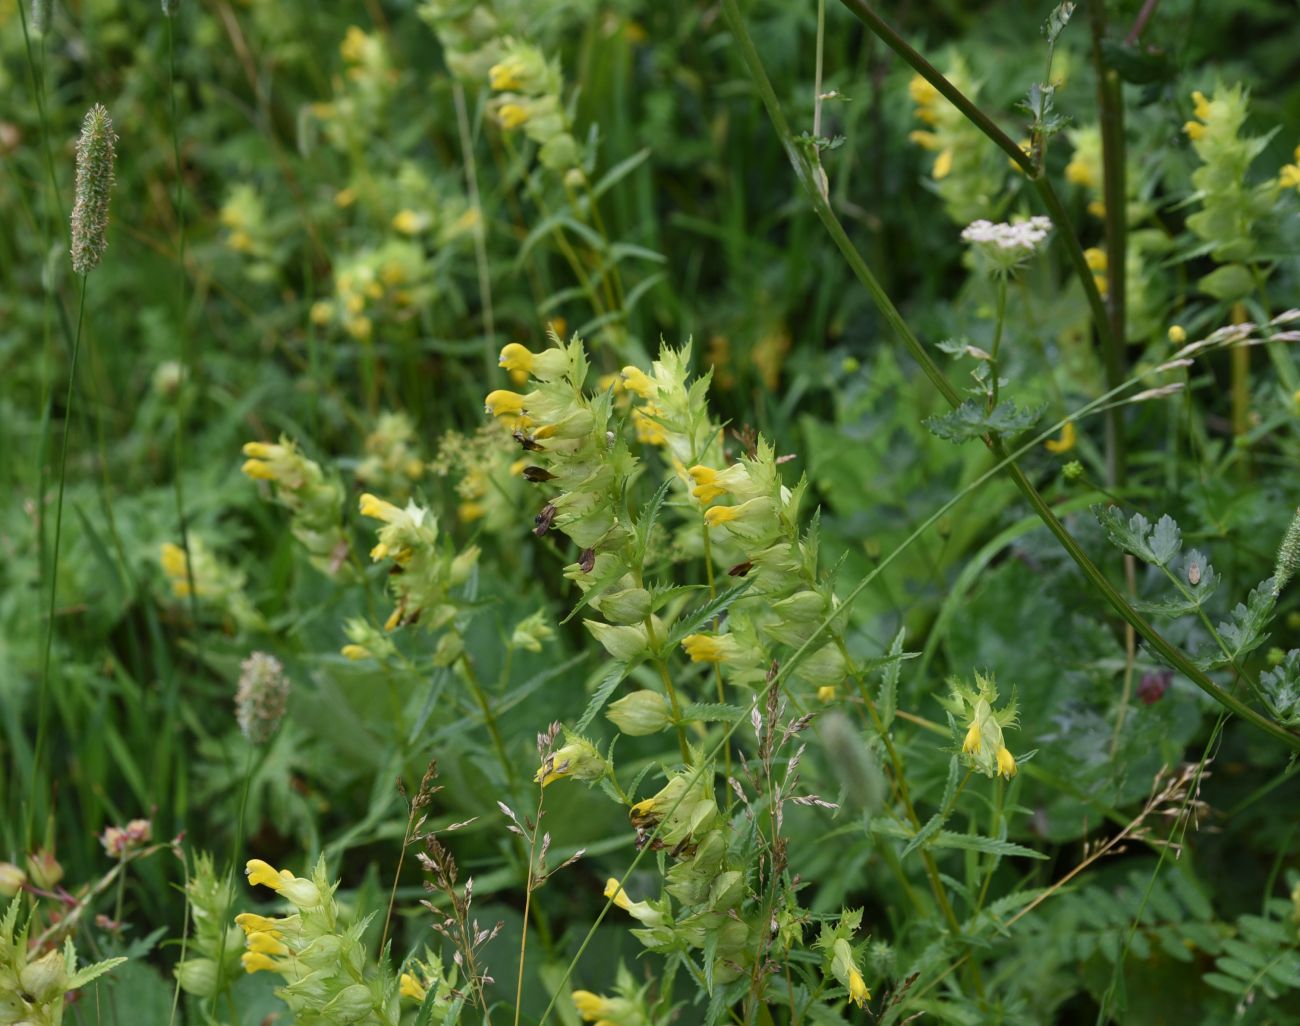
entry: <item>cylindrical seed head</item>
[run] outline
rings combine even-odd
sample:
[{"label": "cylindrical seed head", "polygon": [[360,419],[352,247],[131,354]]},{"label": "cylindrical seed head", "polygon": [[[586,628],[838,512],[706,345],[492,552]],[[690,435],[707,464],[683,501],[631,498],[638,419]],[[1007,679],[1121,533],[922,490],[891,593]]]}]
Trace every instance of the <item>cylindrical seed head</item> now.
[{"label": "cylindrical seed head", "polygon": [[115,145],[116,139],[107,109],[97,103],[86,113],[76,151],[76,181],[75,202],[71,218],[71,254],[73,269],[80,274],[85,274],[98,265],[107,246],[106,236],[110,193],[114,180]]}]

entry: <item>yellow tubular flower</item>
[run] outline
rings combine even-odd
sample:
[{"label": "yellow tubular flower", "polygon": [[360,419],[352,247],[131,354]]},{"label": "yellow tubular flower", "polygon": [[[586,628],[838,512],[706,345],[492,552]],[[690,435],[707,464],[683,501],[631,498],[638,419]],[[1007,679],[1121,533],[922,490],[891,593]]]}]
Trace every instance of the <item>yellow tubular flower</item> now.
[{"label": "yellow tubular flower", "polygon": [[604,1015],[608,1004],[605,999],[591,992],[583,990],[578,990],[571,993],[571,998],[579,1015],[584,1021],[593,1022],[601,1019]]},{"label": "yellow tubular flower", "polygon": [[492,66],[489,70],[489,79],[491,88],[498,91],[519,90],[522,84],[517,74],[517,70],[511,61],[504,61]]},{"label": "yellow tubular flower", "polygon": [[352,661],[359,661],[370,657],[370,652],[363,646],[356,644],[347,644],[340,650],[342,655],[346,658]]},{"label": "yellow tubular flower", "polygon": [[162,544],[160,551],[160,564],[167,575],[173,577],[185,577],[188,571],[187,562],[184,550],[179,546],[170,542]]},{"label": "yellow tubular flower", "polygon": [[652,414],[658,414],[658,409],[652,404],[647,404],[646,412],[636,408],[632,409],[632,420],[635,427],[638,442],[649,445],[663,445],[667,440],[667,435],[661,424],[654,420]]},{"label": "yellow tubular flower", "polygon": [[[693,662],[722,663],[731,653],[730,649],[734,647],[734,641],[725,635],[692,634],[684,638],[681,645]],[[733,641],[729,646],[728,641]]]},{"label": "yellow tubular flower", "polygon": [[[658,802],[653,796],[642,800],[636,803],[630,808],[630,816],[641,818],[650,815]],[[606,898],[610,895],[607,893]],[[607,892],[609,888],[607,884]]]},{"label": "yellow tubular flower", "polygon": [[498,118],[503,127],[509,130],[519,127],[529,120],[529,115],[526,109],[517,103],[505,103],[497,111]]},{"label": "yellow tubular flower", "polygon": [[1211,107],[1210,103],[1201,91],[1197,90],[1192,93],[1195,116],[1202,121],[1209,121],[1211,113]]},{"label": "yellow tubular flower", "polygon": [[624,387],[638,394],[643,398],[651,398],[658,394],[658,385],[651,378],[638,368],[634,366],[625,366],[622,370],[622,378]]},{"label": "yellow tubular flower", "polygon": [[978,722],[972,721],[969,727],[964,740],[962,749],[963,753],[970,754],[975,754],[979,752],[981,748],[981,733]]},{"label": "yellow tubular flower", "polygon": [[1050,439],[1043,444],[1048,451],[1057,454],[1066,453],[1074,448],[1077,438],[1077,434],[1073,421],[1067,421],[1063,428],[1059,439]]},{"label": "yellow tubular flower", "polygon": [[254,932],[247,935],[247,944],[249,951],[266,955],[286,955],[290,949],[280,940],[274,930],[265,932]]},{"label": "yellow tubular flower", "polygon": [[522,344],[512,342],[503,347],[499,356],[499,366],[513,373],[517,371],[527,374],[531,371],[535,360],[535,355]]},{"label": "yellow tubular flower", "polygon": [[688,472],[695,484],[691,491],[693,496],[703,502],[709,502],[725,493],[726,489],[716,483],[720,472],[706,466],[698,465],[690,468]]},{"label": "yellow tubular flower", "polygon": [[1206,130],[1205,125],[1197,121],[1188,121],[1183,125],[1183,130],[1188,137],[1194,141],[1198,141],[1204,137]]},{"label": "yellow tubular flower", "polygon": [[363,493],[359,500],[359,511],[361,515],[390,523],[401,515],[401,510],[396,506],[386,501],[380,499],[370,493]]},{"label": "yellow tubular flower", "polygon": [[427,994],[427,989],[410,973],[403,973],[400,978],[400,985],[399,990],[400,996],[423,1002]]},{"label": "yellow tubular flower", "polygon": [[[604,897],[612,900],[615,905],[624,910],[629,910],[633,904],[620,885],[617,879],[611,877],[607,880],[604,890]],[[646,804],[642,802],[637,806]]]},{"label": "yellow tubular flower", "polygon": [[523,414],[525,397],[513,392],[498,389],[488,394],[485,400],[485,410],[487,414],[500,417],[505,416],[519,416]]},{"label": "yellow tubular flower", "polygon": [[922,107],[934,105],[941,97],[937,89],[927,80],[918,74],[909,81],[909,93],[913,102]]},{"label": "yellow tubular flower", "polygon": [[242,450],[243,454],[249,457],[260,459],[272,459],[281,453],[282,447],[278,445],[254,441],[244,443]]},{"label": "yellow tubular flower", "polygon": [[241,963],[246,972],[250,974],[260,971],[276,971],[277,967],[273,960],[265,954],[259,952],[247,951],[241,955]]},{"label": "yellow tubular flower", "polygon": [[246,864],[246,874],[250,885],[264,885],[278,891],[284,883],[283,874],[268,863],[259,859],[249,859]]},{"label": "yellow tubular flower", "polygon": [[716,527],[734,520],[740,515],[740,506],[713,506],[705,512],[705,520],[710,527]]},{"label": "yellow tubular flower", "polygon": [[1014,757],[1004,745],[997,751],[997,770],[1000,775],[1009,780],[1016,775],[1018,768]]},{"label": "yellow tubular flower", "polygon": [[848,987],[850,1000],[862,1008],[866,1001],[870,1000],[871,995],[860,973],[856,968],[851,968],[849,975],[849,983]]},{"label": "yellow tubular flower", "polygon": [[486,515],[487,511],[486,507],[482,503],[471,501],[460,503],[457,511],[459,520],[463,523],[469,523],[482,518]]},{"label": "yellow tubular flower", "polygon": [[1105,251],[1097,247],[1091,247],[1083,251],[1085,262],[1089,268],[1094,271],[1105,271],[1108,266],[1108,260]]},{"label": "yellow tubular flower", "polygon": [[908,137],[911,142],[926,150],[934,150],[938,148],[938,138],[935,133],[923,130],[915,130],[910,132]]},{"label": "yellow tubular flower", "polygon": [[253,479],[264,480],[275,480],[275,475],[270,465],[262,460],[250,459],[245,461],[241,468],[242,473]]},{"label": "yellow tubular flower", "polygon": [[281,925],[279,920],[252,913],[241,913],[235,917],[235,922],[247,935],[260,932],[269,933],[275,932],[277,927]]},{"label": "yellow tubular flower", "polygon": [[371,550],[369,554],[371,559],[376,562],[385,558],[389,551],[389,546],[381,542],[376,544]]},{"label": "yellow tubular flower", "polygon": [[944,179],[951,172],[954,158],[953,150],[949,148],[942,151],[936,159],[932,171],[932,176],[936,181]]},{"label": "yellow tubular flower", "polygon": [[817,696],[819,701],[826,703],[836,700],[836,688],[832,685],[824,685],[818,688]]}]

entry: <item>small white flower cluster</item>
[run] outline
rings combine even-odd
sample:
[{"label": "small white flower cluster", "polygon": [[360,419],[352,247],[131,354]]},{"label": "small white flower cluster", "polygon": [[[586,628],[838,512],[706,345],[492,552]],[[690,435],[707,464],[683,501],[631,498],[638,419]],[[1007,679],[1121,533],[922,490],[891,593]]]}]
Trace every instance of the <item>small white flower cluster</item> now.
[{"label": "small white flower cluster", "polygon": [[1039,251],[1052,229],[1052,221],[1046,216],[1034,216],[1027,220],[1014,223],[995,223],[982,219],[974,221],[962,231],[962,239],[975,247],[976,252],[988,259],[995,269],[1006,271],[1013,269],[1018,263]]}]

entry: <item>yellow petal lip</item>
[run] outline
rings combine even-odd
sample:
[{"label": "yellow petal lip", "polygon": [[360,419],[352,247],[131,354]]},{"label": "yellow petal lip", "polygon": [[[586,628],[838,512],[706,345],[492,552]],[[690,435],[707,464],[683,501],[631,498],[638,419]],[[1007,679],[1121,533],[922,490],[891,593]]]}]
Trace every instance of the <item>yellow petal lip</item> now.
[{"label": "yellow petal lip", "polygon": [[1014,757],[1006,747],[1002,746],[997,753],[997,766],[999,775],[1009,780],[1016,775],[1018,768]]},{"label": "yellow petal lip", "polygon": [[485,410],[489,415],[500,416],[518,416],[524,412],[524,396],[507,390],[497,389],[488,394],[485,399]]},{"label": "yellow petal lip", "polygon": [[608,899],[612,899],[613,903],[620,908],[625,910],[629,908],[632,903],[620,885],[617,879],[611,877],[607,881],[604,890],[604,896]]},{"label": "yellow petal lip", "polygon": [[251,974],[260,971],[276,971],[276,965],[269,956],[261,952],[245,951],[241,957],[241,962],[246,972]]},{"label": "yellow petal lip", "polygon": [[362,646],[357,644],[347,644],[341,650],[341,654],[346,658],[353,661],[357,661],[365,659],[370,656],[370,652]]},{"label": "yellow petal lip", "polygon": [[519,371],[525,374],[531,371],[536,355],[519,343],[512,342],[503,347],[499,355],[499,366],[511,372]]},{"label": "yellow petal lip", "polygon": [[978,723],[972,722],[969,727],[964,739],[962,751],[968,754],[977,754],[981,749],[982,741],[981,734]]},{"label": "yellow petal lip", "polygon": [[417,1001],[423,1001],[427,994],[425,987],[410,973],[403,973],[400,978],[400,985],[399,990],[400,996],[410,998]]},{"label": "yellow petal lip", "polygon": [[870,993],[860,973],[856,968],[850,970],[848,987],[850,1000],[861,1007],[870,999]]},{"label": "yellow petal lip", "polygon": [[259,859],[249,859],[246,864],[246,872],[250,885],[264,885],[278,891],[283,884],[283,875],[268,863]]},{"label": "yellow petal lip", "polygon": [[241,467],[241,472],[252,479],[265,480],[274,480],[275,476],[273,471],[269,464],[259,459],[247,459]]},{"label": "yellow petal lip", "polygon": [[277,447],[270,444],[256,441],[251,441],[244,444],[242,448],[243,455],[259,459],[269,459],[275,454],[274,451]]}]

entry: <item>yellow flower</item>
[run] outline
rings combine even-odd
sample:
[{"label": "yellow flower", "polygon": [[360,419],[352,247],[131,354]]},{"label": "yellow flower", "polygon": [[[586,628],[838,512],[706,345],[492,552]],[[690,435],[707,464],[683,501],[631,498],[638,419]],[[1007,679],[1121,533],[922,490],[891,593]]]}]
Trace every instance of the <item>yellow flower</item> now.
[{"label": "yellow flower", "polygon": [[1287,164],[1283,166],[1279,174],[1278,183],[1281,188],[1285,189],[1294,188],[1300,191],[1300,146],[1297,146],[1295,152],[1295,163]]},{"label": "yellow flower", "polygon": [[1055,454],[1062,454],[1068,452],[1074,448],[1077,438],[1077,433],[1073,421],[1067,421],[1063,427],[1059,439],[1048,439],[1044,444],[1047,450]]},{"label": "yellow flower", "polygon": [[524,413],[525,396],[505,390],[494,390],[485,397],[485,410],[487,414],[495,416],[518,416]]},{"label": "yellow flower", "polygon": [[938,90],[929,81],[918,74],[909,81],[909,93],[913,102],[922,107],[930,106],[936,103],[940,98]]},{"label": "yellow flower", "polygon": [[690,493],[702,502],[709,502],[728,491],[724,486],[718,485],[719,471],[702,465],[698,465],[690,468],[688,472],[695,484]]},{"label": "yellow flower", "polygon": [[269,933],[275,933],[277,927],[281,925],[279,920],[253,913],[244,912],[235,917],[235,922],[247,935],[258,932]]},{"label": "yellow flower", "polygon": [[728,635],[693,634],[685,637],[680,643],[692,662],[720,663],[732,658],[738,653],[738,643]]},{"label": "yellow flower", "polygon": [[606,998],[584,990],[573,991],[571,997],[579,1015],[584,1021],[595,1022],[600,1026],[611,1021],[609,1017],[617,1012],[616,1006]]},{"label": "yellow flower", "polygon": [[634,366],[625,366],[622,370],[622,380],[625,388],[647,399],[652,398],[658,394],[658,385],[645,372]]},{"label": "yellow flower", "polygon": [[392,218],[391,225],[397,231],[406,235],[414,235],[424,230],[429,225],[429,218],[411,209],[403,209]]},{"label": "yellow flower", "polygon": [[250,974],[260,971],[276,971],[277,967],[270,957],[259,952],[245,951],[241,957],[241,962],[246,972]]},{"label": "yellow flower", "polygon": [[1206,130],[1206,126],[1198,121],[1188,121],[1183,125],[1183,130],[1188,137],[1194,141],[1198,141],[1204,137]]},{"label": "yellow flower", "polygon": [[340,45],[340,54],[347,61],[353,63],[359,62],[363,59],[368,38],[366,33],[358,26],[352,25],[346,31],[345,36]]},{"label": "yellow flower", "polygon": [[423,1001],[427,995],[427,989],[410,973],[403,973],[400,978],[399,989],[400,996],[410,998],[417,1001]]},{"label": "yellow flower", "polygon": [[[607,881],[604,888],[604,897],[612,900],[615,905],[624,910],[630,910],[633,904],[619,883],[617,879],[610,877]],[[632,811],[636,811],[637,806],[634,806]],[[643,801],[638,806],[645,804]]]},{"label": "yellow flower", "polygon": [[932,176],[936,181],[945,178],[952,170],[954,154],[952,148],[947,148],[940,153],[936,159],[932,171]]},{"label": "yellow flower", "polygon": [[505,103],[498,108],[497,115],[503,127],[509,130],[519,127],[529,120],[528,111],[521,105],[514,103]]},{"label": "yellow flower", "polygon": [[363,646],[356,644],[347,644],[341,650],[341,654],[346,658],[353,661],[359,661],[370,657],[370,652]]},{"label": "yellow flower", "polygon": [[292,880],[292,875],[285,871],[278,871],[264,860],[252,859],[246,862],[246,872],[250,885],[264,885],[278,891],[283,885],[286,875]]},{"label": "yellow flower", "polygon": [[963,753],[970,754],[976,754],[980,751],[982,742],[980,727],[978,721],[972,721],[965,736],[962,748]]},{"label": "yellow flower", "polygon": [[250,459],[245,461],[241,467],[241,472],[252,479],[265,480],[275,480],[274,471],[268,463],[257,459]]},{"label": "yellow flower", "polygon": [[512,342],[503,347],[499,356],[499,366],[511,372],[522,372],[526,375],[532,370],[536,356],[522,344]]},{"label": "yellow flower", "polygon": [[188,567],[184,549],[174,543],[168,542],[161,545],[160,556],[160,564],[167,575],[173,577],[187,577]]},{"label": "yellow flower", "polygon": [[254,248],[254,243],[252,237],[246,232],[242,230],[232,231],[227,240],[227,244],[232,250],[242,253],[250,253]]},{"label": "yellow flower", "polygon": [[1076,156],[1066,166],[1064,173],[1066,180],[1089,189],[1096,188],[1098,184],[1092,164]]},{"label": "yellow flower", "polygon": [[866,1001],[870,1000],[871,995],[859,971],[855,968],[851,968],[849,974],[849,981],[848,988],[850,1000],[862,1008]]},{"label": "yellow flower", "polygon": [[1097,247],[1091,247],[1083,251],[1083,255],[1088,268],[1094,271],[1105,271],[1108,266],[1108,260],[1105,251]]},{"label": "yellow flower", "polygon": [[740,515],[741,506],[713,506],[705,512],[706,523],[711,527],[716,527],[734,520]]},{"label": "yellow flower", "polygon": [[1197,90],[1192,93],[1195,116],[1202,121],[1207,122],[1210,120],[1211,112],[1211,107],[1210,103],[1201,91]]},{"label": "yellow flower", "polygon": [[309,318],[312,323],[321,326],[327,324],[332,320],[334,308],[332,302],[325,300],[321,300],[314,303],[310,309]]},{"label": "yellow flower", "polygon": [[458,518],[463,523],[468,523],[482,518],[486,515],[487,509],[483,504],[477,502],[470,501],[459,504],[458,509]]},{"label": "yellow flower", "polygon": [[1186,330],[1181,326],[1176,324],[1169,327],[1167,334],[1169,341],[1175,345],[1181,345],[1186,342],[1187,336]]},{"label": "yellow flower", "polygon": [[1094,283],[1100,295],[1104,298],[1108,293],[1108,280],[1106,276],[1101,274],[1095,274],[1093,277]]},{"label": "yellow flower", "polygon": [[[656,798],[652,796],[635,803],[630,809],[630,815],[634,818],[642,818],[651,814],[658,803]],[[606,897],[609,896],[607,892]]]},{"label": "yellow flower", "polygon": [[922,130],[915,130],[910,132],[908,137],[911,142],[927,150],[933,150],[937,149],[939,144],[937,135],[933,132]]},{"label": "yellow flower", "polygon": [[396,506],[369,493],[363,493],[359,500],[359,512],[363,516],[381,520],[387,523],[391,523],[401,516],[402,511]]},{"label": "yellow flower", "polygon": [[832,685],[824,685],[818,688],[817,696],[820,702],[826,703],[834,701],[837,695],[836,688]]},{"label": "yellow flower", "polygon": [[646,445],[661,445],[667,442],[667,434],[662,425],[655,418],[660,412],[655,404],[651,403],[646,405],[645,409],[633,408],[631,418],[636,431],[637,441]]},{"label": "yellow flower", "polygon": [[489,79],[491,88],[498,91],[518,90],[522,87],[522,83],[518,76],[518,68],[516,62],[507,60],[494,65],[489,70]]},{"label": "yellow flower", "polygon": [[340,190],[336,193],[333,200],[336,206],[340,208],[346,208],[352,205],[357,200],[357,193],[355,189],[348,187]]},{"label": "yellow flower", "polygon": [[267,955],[286,955],[290,949],[278,938],[278,934],[274,931],[251,932],[247,936],[247,946],[249,951]]},{"label": "yellow flower", "polygon": [[1009,780],[1017,774],[1017,765],[1013,756],[1004,745],[998,749],[996,757],[998,774]]}]

